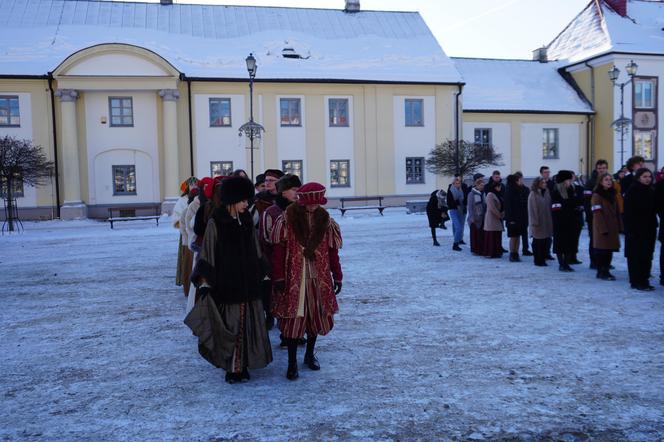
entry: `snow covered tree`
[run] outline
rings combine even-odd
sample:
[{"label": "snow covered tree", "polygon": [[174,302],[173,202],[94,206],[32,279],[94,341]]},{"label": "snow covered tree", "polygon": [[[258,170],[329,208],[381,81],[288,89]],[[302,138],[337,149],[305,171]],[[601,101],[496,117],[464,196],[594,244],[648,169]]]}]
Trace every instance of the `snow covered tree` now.
[{"label": "snow covered tree", "polygon": [[501,165],[502,154],[497,153],[492,145],[477,143],[473,143],[461,140],[460,139],[458,148],[455,140],[447,140],[432,149],[426,161],[426,166],[429,171],[435,174],[452,176],[456,174],[463,176],[467,176],[474,173],[481,168],[493,165]]},{"label": "snow covered tree", "polygon": [[35,187],[46,183],[52,175],[54,170],[53,163],[48,161],[41,146],[35,145],[30,140],[20,140],[10,136],[0,137],[0,193],[7,203],[6,219],[8,224],[9,231],[14,231],[14,205],[15,191],[21,183],[30,185]]}]

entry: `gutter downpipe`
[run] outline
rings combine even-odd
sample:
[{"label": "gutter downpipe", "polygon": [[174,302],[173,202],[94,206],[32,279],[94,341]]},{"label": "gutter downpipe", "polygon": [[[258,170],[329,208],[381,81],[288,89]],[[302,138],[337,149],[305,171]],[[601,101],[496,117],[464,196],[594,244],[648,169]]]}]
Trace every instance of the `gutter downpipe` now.
[{"label": "gutter downpipe", "polygon": [[459,174],[459,131],[459,98],[462,92],[463,84],[459,83],[458,86],[458,91],[455,97],[455,159],[456,173]]},{"label": "gutter downpipe", "polygon": [[[591,167],[593,167],[595,150],[594,148],[595,134],[595,114],[587,116],[588,127],[587,134],[588,141],[587,142],[587,155],[588,161],[586,166],[587,170],[587,175],[590,176],[591,171]],[[590,69],[591,102],[593,110],[595,110],[595,91],[594,68],[587,60],[584,64]]]},{"label": "gutter downpipe", "polygon": [[52,128],[54,152],[55,183],[56,203],[56,217],[60,219],[60,192],[59,179],[58,158],[57,149],[58,151],[57,136],[57,132],[55,108],[54,91],[52,86],[53,80],[52,72],[48,72],[48,82],[51,104],[51,110]]},{"label": "gutter downpipe", "polygon": [[190,165],[190,176],[194,176],[194,164],[193,141],[192,116],[192,111],[191,88],[191,80],[186,77],[186,75],[182,74],[182,78],[187,81],[188,106],[188,115],[189,137]]}]

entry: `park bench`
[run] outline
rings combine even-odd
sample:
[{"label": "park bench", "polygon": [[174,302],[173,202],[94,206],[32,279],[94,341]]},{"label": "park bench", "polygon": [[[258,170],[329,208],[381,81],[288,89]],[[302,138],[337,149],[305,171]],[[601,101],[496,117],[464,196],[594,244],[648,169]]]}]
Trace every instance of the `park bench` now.
[{"label": "park bench", "polygon": [[[113,229],[113,224],[117,222],[145,220],[155,220],[158,227],[159,224],[160,212],[160,204],[154,205],[145,205],[129,207],[122,207],[108,208],[109,216],[106,221],[110,223],[111,229]],[[137,215],[135,211],[144,209],[154,209],[154,215]]]},{"label": "park bench", "polygon": [[[341,211],[342,216],[344,216],[345,212],[349,210],[356,210],[377,209],[382,217],[385,207],[382,202],[383,198],[382,196],[367,196],[365,197],[344,197],[340,198],[341,206],[337,208]],[[357,205],[346,206],[345,203],[352,202],[371,202],[376,201],[379,203],[376,205]]]}]

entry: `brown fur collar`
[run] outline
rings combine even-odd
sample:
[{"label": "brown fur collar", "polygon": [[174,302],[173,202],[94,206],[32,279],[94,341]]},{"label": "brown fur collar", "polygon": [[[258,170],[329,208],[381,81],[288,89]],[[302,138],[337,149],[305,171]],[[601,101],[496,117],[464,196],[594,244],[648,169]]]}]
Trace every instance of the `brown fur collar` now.
[{"label": "brown fur collar", "polygon": [[298,203],[289,205],[286,212],[288,228],[292,230],[299,244],[304,247],[304,256],[310,260],[314,260],[316,249],[323,239],[328,228],[330,218],[329,214],[324,208],[320,207],[315,210],[313,214],[312,225],[310,230],[306,208]]}]

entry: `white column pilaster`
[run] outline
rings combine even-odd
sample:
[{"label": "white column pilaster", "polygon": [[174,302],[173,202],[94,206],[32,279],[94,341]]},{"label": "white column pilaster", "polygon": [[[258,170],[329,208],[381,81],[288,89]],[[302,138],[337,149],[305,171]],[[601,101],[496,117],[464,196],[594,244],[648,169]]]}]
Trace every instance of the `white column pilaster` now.
[{"label": "white column pilaster", "polygon": [[60,213],[61,219],[70,219],[85,218],[87,214],[87,209],[81,198],[80,171],[77,123],[76,101],[79,95],[76,90],[68,89],[59,89],[54,93],[60,99],[61,109],[61,139],[63,156],[62,157],[62,175],[63,191],[64,198]]},{"label": "white column pilaster", "polygon": [[163,102],[163,119],[162,123],[163,131],[164,155],[164,200],[162,203],[162,213],[166,213],[170,214],[179,196],[179,166],[177,120],[177,100],[180,95],[178,89],[161,89],[159,94]]}]

